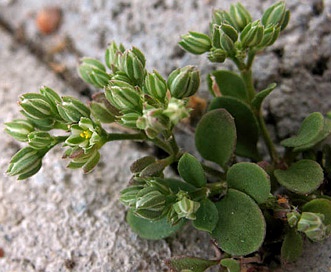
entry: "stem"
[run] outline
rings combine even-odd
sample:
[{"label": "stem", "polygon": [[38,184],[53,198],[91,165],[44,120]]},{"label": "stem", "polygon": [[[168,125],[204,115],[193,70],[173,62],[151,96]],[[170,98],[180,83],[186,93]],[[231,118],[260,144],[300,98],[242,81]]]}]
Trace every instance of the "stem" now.
[{"label": "stem", "polygon": [[278,156],[278,154],[272,141],[268,130],[267,129],[261,110],[256,115],[258,120],[259,126],[261,130],[261,135],[262,133],[263,138],[268,149],[268,151],[272,160],[272,162],[277,163],[279,159]]},{"label": "stem", "polygon": [[146,136],[142,133],[131,134],[123,133],[111,133],[107,134],[107,142],[121,140],[145,140],[146,138]]},{"label": "stem", "polygon": [[222,178],[220,179],[225,180],[226,178],[226,177],[225,173],[222,172],[206,165],[202,163],[201,164],[205,172],[210,175],[217,178]]},{"label": "stem", "polygon": [[171,146],[166,142],[165,142],[158,137],[157,137],[153,139],[149,139],[150,141],[160,148],[166,152],[170,155],[173,155],[173,152]]},{"label": "stem", "polygon": [[245,83],[248,94],[248,97],[250,103],[256,95],[256,93],[253,82],[252,71],[251,69],[246,69],[239,71],[241,72],[241,76]]}]

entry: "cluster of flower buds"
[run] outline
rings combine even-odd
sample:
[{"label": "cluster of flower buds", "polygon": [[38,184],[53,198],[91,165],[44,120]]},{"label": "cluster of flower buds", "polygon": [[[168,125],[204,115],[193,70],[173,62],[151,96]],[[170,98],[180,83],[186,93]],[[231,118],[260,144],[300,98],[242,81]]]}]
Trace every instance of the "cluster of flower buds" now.
[{"label": "cluster of flower buds", "polygon": [[109,46],[106,52],[105,60],[107,67],[113,71],[106,73],[106,68],[98,60],[84,59],[79,69],[82,79],[97,86],[96,81],[103,83],[99,86],[105,89],[102,101],[92,101],[91,105],[92,115],[101,122],[117,122],[122,125],[137,130],[144,131],[147,137],[153,139],[165,131],[169,131],[182,119],[188,117],[189,111],[186,106],[187,102],[187,98],[195,94],[199,88],[200,80],[200,74],[194,66],[188,66],[174,70],[166,80],[155,70],[151,73],[147,72],[145,68],[145,58],[142,52],[137,48],[125,49],[123,45],[118,45],[113,41]]},{"label": "cluster of flower buds", "polygon": [[[70,168],[74,163],[77,167],[79,161],[82,168],[87,172],[93,169],[96,164],[99,154],[97,151],[106,141],[107,136],[104,130],[91,119],[91,112],[89,108],[79,100],[68,96],[61,97],[54,91],[47,87],[42,87],[39,93],[28,93],[21,96],[19,104],[22,108],[21,112],[27,119],[17,119],[5,124],[6,126],[5,131],[14,138],[19,141],[28,143],[28,147],[23,148],[13,156],[7,171],[8,175],[18,175],[18,179],[24,179],[33,175],[40,169],[44,155],[53,147],[58,144],[63,142],[70,147],[64,156],[74,160],[68,164]],[[60,129],[64,130],[66,135],[60,136],[54,136],[49,132],[54,129]]]},{"label": "cluster of flower buds", "polygon": [[131,208],[137,216],[150,220],[158,220],[164,217],[166,217],[171,224],[176,224],[183,218],[195,221],[196,217],[195,215],[200,206],[200,203],[192,200],[188,192],[180,190],[175,194],[169,187],[166,180],[161,178],[138,178],[137,184],[131,186],[121,191],[120,199],[122,203]]},{"label": "cluster of flower buds", "polygon": [[241,3],[231,4],[229,12],[217,9],[213,11],[212,18],[210,25],[210,34],[207,35],[203,33],[193,32],[183,35],[179,45],[188,52],[195,54],[199,54],[208,53],[209,60],[213,62],[224,62],[227,57],[233,58],[239,56],[245,55],[245,53],[248,49],[252,49],[258,51],[273,44],[279,36],[279,32],[283,30],[289,22],[290,12],[286,9],[285,2],[281,1],[276,3],[266,10],[262,16],[261,20],[252,21],[252,17],[246,8]]}]

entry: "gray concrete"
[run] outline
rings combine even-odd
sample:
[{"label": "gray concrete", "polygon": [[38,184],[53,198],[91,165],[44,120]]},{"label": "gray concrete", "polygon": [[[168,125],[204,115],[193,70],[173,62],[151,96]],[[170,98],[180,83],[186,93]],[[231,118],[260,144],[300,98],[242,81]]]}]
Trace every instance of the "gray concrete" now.
[{"label": "gray concrete", "polygon": [[[124,220],[124,208],[118,201],[119,191],[125,187],[130,176],[128,165],[137,158],[152,151],[138,149],[134,143],[111,143],[103,151],[101,163],[91,175],[84,175],[79,171],[69,171],[65,169],[66,162],[59,159],[61,151],[57,149],[48,154],[40,173],[26,181],[17,181],[4,175],[0,176],[0,246],[5,252],[5,257],[0,259],[0,271],[69,271],[65,266],[66,260],[72,260],[77,264],[72,271],[167,271],[161,260],[174,255],[189,254],[203,257],[214,256],[207,236],[190,228],[170,239],[152,242],[140,239],[130,231]],[[232,0],[210,0],[190,1],[168,0],[160,1],[118,0],[114,1],[0,0],[0,14],[1,24],[6,26],[6,30],[0,28],[0,129],[4,130],[2,123],[19,116],[16,104],[18,95],[28,91],[35,92],[42,85],[46,85],[62,93],[78,96],[86,87],[76,77],[76,66],[79,58],[83,55],[102,58],[107,43],[111,41],[122,42],[128,47],[135,45],[145,52],[149,69],[156,69],[165,76],[175,67],[191,64],[197,64],[204,75],[216,66],[207,63],[206,58],[183,53],[176,44],[180,36],[190,30],[207,31],[210,12],[213,7],[228,8]],[[292,12],[292,18],[290,24],[277,43],[266,52],[257,57],[254,69],[257,87],[260,91],[271,82],[277,82],[278,86],[265,105],[265,114],[275,138],[281,139],[295,132],[306,115],[314,111],[331,111],[331,1],[290,0],[288,4]],[[323,244],[308,245],[304,255],[297,263],[287,267],[289,271],[310,271],[326,272],[331,270],[330,240]],[[58,31],[48,37],[38,34],[34,20],[36,12],[45,5],[57,5],[63,9],[63,21]],[[0,170],[4,172],[12,155],[18,150],[19,145],[6,135],[2,134],[0,148]],[[262,10],[275,1],[268,0],[242,0],[243,4],[249,8],[256,19]],[[57,76],[49,64],[63,64],[66,68]],[[202,95],[206,97],[206,86],[202,83]],[[324,3],[324,9],[318,9],[318,3]],[[63,41],[67,41],[65,46],[59,50]]]}]

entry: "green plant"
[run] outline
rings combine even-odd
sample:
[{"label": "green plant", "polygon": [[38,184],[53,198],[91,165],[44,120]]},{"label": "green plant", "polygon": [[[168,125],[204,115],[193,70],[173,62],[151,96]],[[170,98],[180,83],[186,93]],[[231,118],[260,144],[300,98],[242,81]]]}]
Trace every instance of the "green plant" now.
[{"label": "green plant", "polygon": [[[263,101],[277,86],[273,83],[257,93],[253,85],[252,66],[256,54],[274,43],[289,21],[290,14],[283,2],[278,2],[266,10],[260,20],[253,21],[248,11],[240,3],[231,5],[230,11],[214,10],[211,22],[209,35],[195,32],[183,35],[179,45],[192,54],[208,54],[209,61],[221,63],[228,59],[234,62],[238,69],[237,73],[224,70],[212,71],[207,78],[212,98],[209,102],[208,110],[200,119],[195,129],[195,141],[197,150],[205,162],[182,150],[177,144],[174,127],[190,115],[188,100],[198,91],[200,80],[199,70],[192,66],[175,69],[166,80],[157,71],[149,72],[145,69],[145,57],[138,48],[127,49],[113,41],[106,50],[105,59],[106,66],[96,59],[84,58],[78,71],[84,81],[105,90],[95,95],[88,106],[74,97],[61,97],[49,87],[42,87],[39,93],[27,93],[20,97],[21,112],[25,118],[6,123],[6,132],[17,140],[29,143],[12,157],[7,171],[8,175],[17,175],[19,179],[26,179],[39,171],[44,155],[56,145],[63,144],[65,158],[69,158],[68,168],[81,168],[86,172],[93,170],[100,158],[99,150],[109,141],[128,140],[151,142],[166,152],[167,156],[161,159],[151,156],[140,158],[131,165],[132,183],[121,194],[120,200],[128,207],[127,221],[138,235],[147,239],[162,239],[172,234],[190,221],[196,229],[210,233],[220,251],[224,252],[219,260],[205,260],[193,257],[179,257],[166,261],[170,267],[178,271],[203,271],[211,266],[219,265],[221,270],[238,271],[248,262],[258,263],[257,255],[265,260],[269,253],[275,254],[275,244],[280,245],[278,252],[283,262],[291,262],[300,257],[304,236],[313,241],[320,241],[328,237],[331,231],[331,200],[328,187],[331,177],[331,146],[322,142],[331,134],[331,117],[317,112],[310,114],[303,122],[297,135],[279,143],[286,148],[283,154],[278,153],[266,127],[261,111]],[[107,131],[105,123],[116,123],[133,131],[129,133],[115,133]],[[270,160],[262,160],[261,151],[256,147],[261,135],[270,154]],[[179,178],[166,178],[163,173],[166,167],[177,164]],[[53,133],[55,129],[62,132],[59,137]]]}]

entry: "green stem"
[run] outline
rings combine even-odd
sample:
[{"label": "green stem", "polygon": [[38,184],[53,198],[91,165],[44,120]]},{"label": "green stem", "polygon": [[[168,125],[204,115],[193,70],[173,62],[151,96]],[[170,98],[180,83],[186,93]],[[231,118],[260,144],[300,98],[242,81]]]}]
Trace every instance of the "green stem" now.
[{"label": "green stem", "polygon": [[108,134],[107,135],[107,142],[113,141],[124,140],[145,140],[146,138],[146,136],[142,133],[131,134],[125,133],[110,133]]},{"label": "green stem", "polygon": [[158,137],[157,137],[153,139],[149,139],[149,141],[150,141],[157,146],[166,152],[170,155],[173,155],[172,149],[170,145],[166,142],[165,142],[161,139]]},{"label": "green stem", "polygon": [[259,125],[263,138],[268,149],[268,151],[273,162],[276,163],[279,161],[278,154],[272,141],[268,130],[266,126],[265,121],[262,114],[261,110],[256,114],[258,121]]},{"label": "green stem", "polygon": [[222,172],[206,165],[202,163],[201,164],[202,166],[205,172],[205,173],[209,175],[217,178],[221,178],[223,180],[227,179],[226,178],[226,177],[225,173]]},{"label": "green stem", "polygon": [[211,197],[219,195],[225,195],[227,190],[227,183],[224,181],[220,181],[222,182],[208,183],[206,186],[209,190],[208,196]]},{"label": "green stem", "polygon": [[252,70],[250,69],[246,69],[239,71],[241,72],[241,76],[245,83],[248,95],[249,101],[250,102],[252,101],[256,94],[256,92],[254,86],[252,74]]}]

